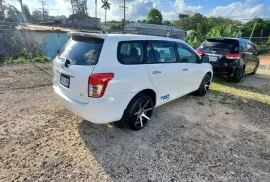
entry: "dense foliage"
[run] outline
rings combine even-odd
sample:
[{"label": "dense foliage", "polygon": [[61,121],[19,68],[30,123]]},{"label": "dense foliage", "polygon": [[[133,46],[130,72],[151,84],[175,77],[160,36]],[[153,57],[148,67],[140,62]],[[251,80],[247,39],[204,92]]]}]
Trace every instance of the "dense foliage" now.
[{"label": "dense foliage", "polygon": [[152,24],[162,24],[163,17],[162,16],[161,12],[157,9],[153,8],[153,10],[152,8],[148,14],[148,16],[147,19],[148,17],[147,23]]}]

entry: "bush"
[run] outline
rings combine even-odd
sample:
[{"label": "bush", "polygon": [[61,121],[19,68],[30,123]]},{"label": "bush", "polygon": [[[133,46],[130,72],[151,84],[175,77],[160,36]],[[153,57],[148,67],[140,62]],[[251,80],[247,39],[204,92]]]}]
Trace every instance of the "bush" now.
[{"label": "bush", "polygon": [[270,45],[270,36],[269,36],[267,41],[266,44]]},{"label": "bush", "polygon": [[258,54],[270,54],[270,45],[268,44],[264,44],[260,45],[256,45],[257,51],[258,49]]},{"label": "bush", "polygon": [[49,61],[50,59],[48,57],[44,56],[39,56],[29,59],[23,56],[20,57],[16,58],[18,59],[15,59],[12,57],[7,58],[4,60],[4,64],[16,63],[20,63],[35,62],[39,62],[44,63]]}]

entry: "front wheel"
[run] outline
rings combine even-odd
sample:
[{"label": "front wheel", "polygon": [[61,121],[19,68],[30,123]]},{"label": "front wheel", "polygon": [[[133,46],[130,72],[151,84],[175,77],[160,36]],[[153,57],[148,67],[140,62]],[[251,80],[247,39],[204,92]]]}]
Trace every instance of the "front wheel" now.
[{"label": "front wheel", "polygon": [[196,95],[201,96],[205,96],[208,92],[210,88],[211,80],[211,76],[208,74],[206,74],[203,79],[198,90],[195,92]]}]

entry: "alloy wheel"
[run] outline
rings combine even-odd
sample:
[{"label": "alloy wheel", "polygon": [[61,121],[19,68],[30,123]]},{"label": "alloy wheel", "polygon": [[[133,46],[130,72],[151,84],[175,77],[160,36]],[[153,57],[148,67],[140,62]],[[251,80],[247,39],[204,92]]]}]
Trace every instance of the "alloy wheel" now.
[{"label": "alloy wheel", "polygon": [[135,126],[139,128],[143,128],[147,124],[150,119],[153,110],[153,106],[151,101],[147,99],[146,99],[144,100],[143,100],[136,106],[135,111],[133,115],[133,121]]}]

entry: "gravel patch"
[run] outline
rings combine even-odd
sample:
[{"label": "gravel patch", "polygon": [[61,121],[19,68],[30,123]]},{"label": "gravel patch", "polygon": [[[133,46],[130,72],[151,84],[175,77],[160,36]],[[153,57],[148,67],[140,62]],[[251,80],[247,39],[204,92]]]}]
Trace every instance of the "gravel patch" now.
[{"label": "gravel patch", "polygon": [[[22,65],[8,65],[0,67],[0,181],[270,181],[270,106],[253,100],[234,99],[223,102],[225,96],[211,92],[206,96],[201,98],[189,95],[171,102],[155,109],[152,119],[148,126],[144,129],[136,132],[127,128],[119,129],[112,124],[104,125],[98,125],[90,123],[75,115],[63,107],[56,99],[51,84],[51,64],[24,64]],[[261,85],[269,84],[270,78],[259,75],[246,77],[241,84],[252,85],[250,80],[260,80]]]}]

